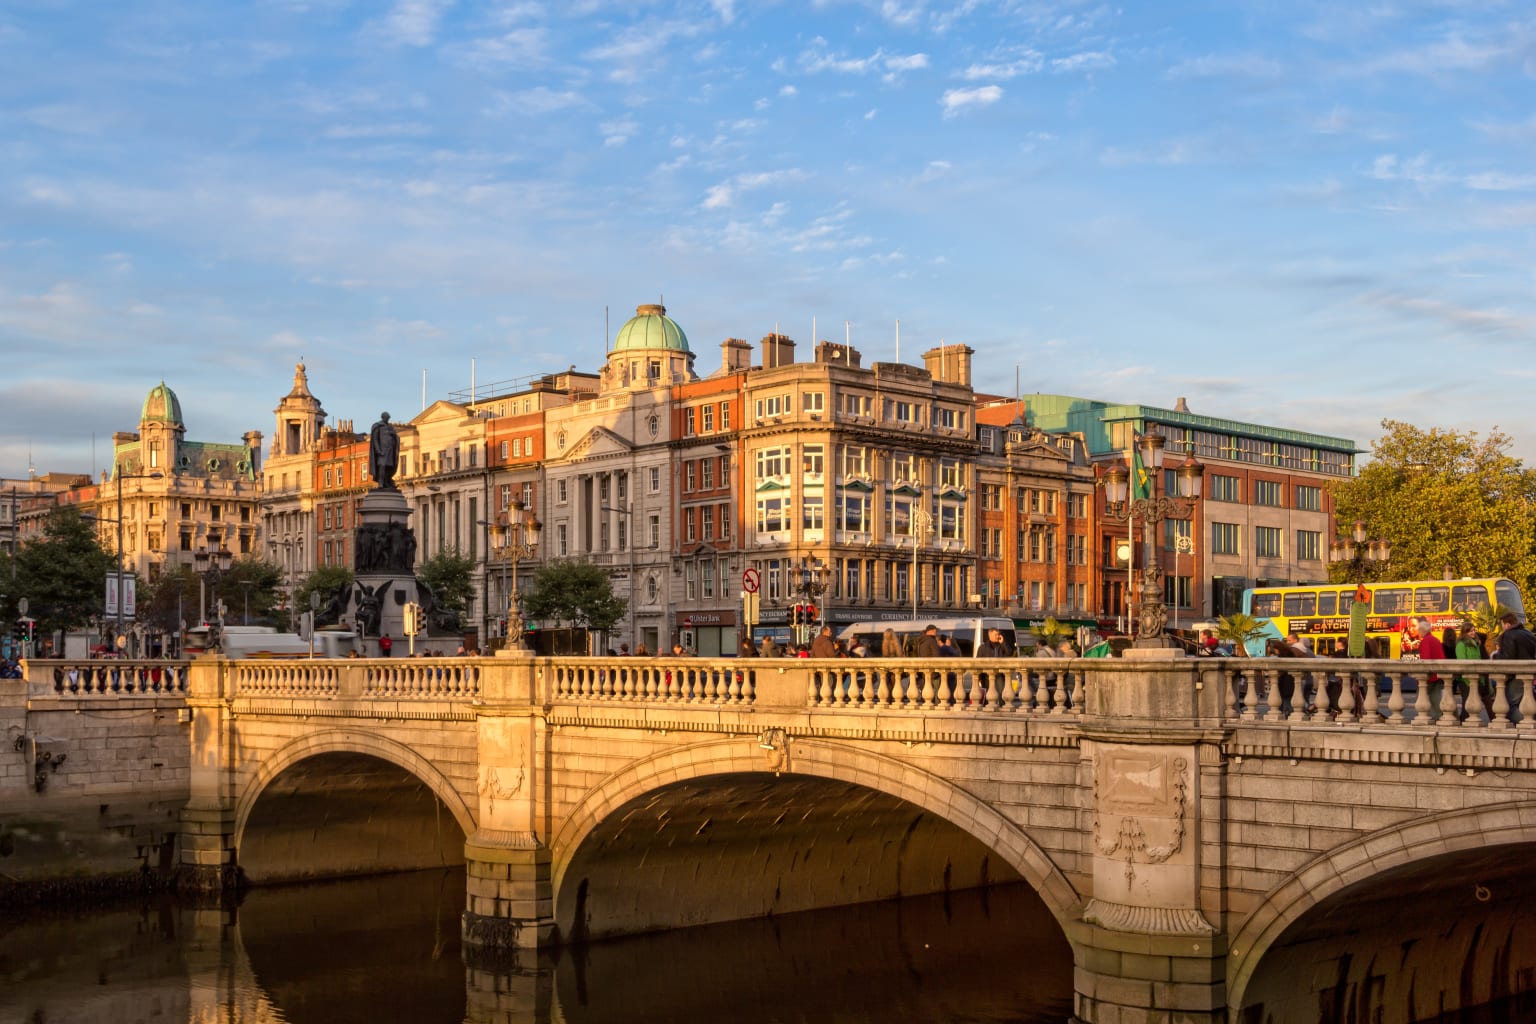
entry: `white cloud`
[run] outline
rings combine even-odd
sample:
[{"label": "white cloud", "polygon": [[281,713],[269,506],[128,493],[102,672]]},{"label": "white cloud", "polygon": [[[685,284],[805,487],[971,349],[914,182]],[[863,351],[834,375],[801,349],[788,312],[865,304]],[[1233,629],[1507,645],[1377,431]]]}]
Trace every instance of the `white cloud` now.
[{"label": "white cloud", "polygon": [[729,181],[720,183],[708,189],[702,205],[704,209],[723,209],[732,205],[741,193],[804,180],[806,176],[805,172],[797,167],[782,170],[739,174]]},{"label": "white cloud", "polygon": [[1284,68],[1278,61],[1262,56],[1250,54],[1211,54],[1184,60],[1169,69],[1166,76],[1172,79],[1225,78],[1275,79],[1283,74]]},{"label": "white cloud", "polygon": [[721,209],[729,207],[734,202],[734,192],[729,183],[722,183],[711,187],[707,191],[702,206],[706,209]]},{"label": "white cloud", "polygon": [[896,73],[922,69],[929,67],[929,59],[926,54],[919,53],[908,56],[894,56],[886,59],[885,65],[888,71]]},{"label": "white cloud", "polygon": [[947,90],[943,95],[940,102],[946,118],[953,117],[971,108],[988,106],[997,102],[1002,98],[1003,89],[995,84],[979,87]]},{"label": "white cloud", "polygon": [[969,81],[984,80],[1008,80],[1025,75],[1037,73],[1044,67],[1043,55],[1033,51],[1027,51],[1023,56],[1010,61],[999,63],[984,63],[972,64],[963,71],[961,77]]},{"label": "white cloud", "polygon": [[1102,51],[1081,52],[1064,58],[1053,59],[1050,63],[1052,71],[1058,73],[1088,72],[1105,69],[1115,66],[1116,62],[1112,54]]},{"label": "white cloud", "polygon": [[732,23],[735,17],[734,4],[734,0],[711,0],[711,5],[723,23],[728,25]]},{"label": "white cloud", "polygon": [[422,47],[431,45],[435,39],[438,23],[444,12],[451,4],[451,0],[397,0],[395,6],[382,18],[370,24],[372,34],[393,45]]},{"label": "white cloud", "polygon": [[493,112],[510,111],[521,114],[535,116],[586,105],[587,101],[582,94],[570,90],[556,91],[543,86],[514,93],[496,93],[496,103]]},{"label": "white cloud", "polygon": [[458,54],[464,62],[473,66],[495,69],[544,67],[550,64],[548,32],[543,27],[528,27],[507,32],[498,36],[478,39],[464,46]]},{"label": "white cloud", "polygon": [[1536,188],[1536,176],[1528,175],[1514,175],[1495,171],[1470,175],[1464,180],[1468,188],[1480,191],[1524,191]]},{"label": "white cloud", "polygon": [[816,37],[798,59],[801,70],[811,74],[826,72],[842,74],[861,75],[883,71],[886,81],[893,81],[902,74],[930,66],[928,55],[921,53],[907,55],[897,54],[887,54],[882,48],[867,57],[850,57],[830,52],[825,38]]},{"label": "white cloud", "polygon": [[948,175],[952,168],[952,164],[945,160],[935,160],[928,163],[915,179],[918,183],[924,183],[940,179]]},{"label": "white cloud", "polygon": [[639,133],[640,125],[632,119],[624,119],[604,122],[599,125],[599,132],[603,137],[605,147],[616,147],[625,145],[630,139]]},{"label": "white cloud", "polygon": [[678,39],[691,39],[708,30],[709,25],[679,20],[651,20],[630,25],[620,31],[612,41],[587,51],[585,57],[594,62],[611,66],[608,72],[609,79],[618,83],[632,84],[640,80],[654,66],[665,63],[671,41]]},{"label": "white cloud", "polygon": [[785,84],[779,91],[778,96],[787,98],[797,95],[798,91],[794,85],[790,84]]}]

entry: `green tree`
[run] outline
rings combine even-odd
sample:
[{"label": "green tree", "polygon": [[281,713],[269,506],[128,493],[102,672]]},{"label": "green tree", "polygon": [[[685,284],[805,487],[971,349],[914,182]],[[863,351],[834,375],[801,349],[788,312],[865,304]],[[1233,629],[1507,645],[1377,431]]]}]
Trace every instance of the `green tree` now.
[{"label": "green tree", "polygon": [[226,622],[244,622],[248,613],[250,624],[279,625],[278,606],[282,600],[283,568],[279,565],[254,556],[236,561],[228,571],[221,574],[218,584],[218,591],[227,608]]},{"label": "green tree", "polygon": [[321,594],[321,608],[325,606],[330,594],[342,587],[351,585],[356,578],[349,567],[337,565],[319,566],[307,575],[295,591],[294,600],[295,613],[300,614],[310,609],[310,595],[314,593]]},{"label": "green tree", "polygon": [[60,506],[48,515],[42,537],[22,545],[16,556],[16,585],[7,596],[10,616],[14,618],[16,598],[25,597],[29,603],[29,615],[37,620],[38,635],[83,627],[104,613],[106,575],[114,570],[116,559],[100,545],[94,524],[84,519],[76,507]]},{"label": "green tree", "polygon": [[1219,618],[1216,633],[1218,639],[1231,643],[1234,647],[1236,656],[1247,657],[1246,642],[1267,635],[1269,627],[1268,622],[1243,612],[1236,612]]},{"label": "green tree", "polygon": [[[1387,563],[1359,563],[1365,579],[1440,579],[1447,570],[1455,577],[1509,577],[1529,594],[1536,583],[1536,474],[1509,453],[1511,438],[1495,429],[1487,436],[1383,420],[1384,435],[1372,443],[1372,459],[1354,479],[1334,484],[1336,519],[1342,536],[1348,536],[1356,520],[1362,521],[1369,536],[1390,541],[1392,555]],[[1331,570],[1334,581],[1353,582],[1357,566],[1337,562]]]},{"label": "green tree", "polygon": [[417,578],[430,588],[438,608],[463,616],[473,595],[472,575],[476,562],[471,559],[460,555],[457,549],[448,549],[423,561],[416,572]]},{"label": "green tree", "polygon": [[176,565],[168,568],[159,578],[140,591],[137,610],[140,620],[153,630],[163,633],[179,633],[182,621],[193,623],[197,615],[199,596],[199,580],[191,565]]},{"label": "green tree", "polygon": [[610,580],[606,570],[587,561],[571,558],[551,560],[541,566],[535,574],[528,591],[523,594],[524,611],[529,617],[537,620],[564,623],[583,630],[603,632],[609,631],[627,612],[628,602],[613,594]]}]

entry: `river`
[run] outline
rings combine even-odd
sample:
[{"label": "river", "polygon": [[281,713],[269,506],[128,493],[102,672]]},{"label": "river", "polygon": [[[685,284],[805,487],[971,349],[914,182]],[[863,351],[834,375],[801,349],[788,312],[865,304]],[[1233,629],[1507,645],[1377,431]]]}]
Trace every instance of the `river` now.
[{"label": "river", "polygon": [[509,969],[467,969],[460,956],[459,925],[465,878],[454,870],[251,891],[236,910],[190,910],[167,899],[88,912],[36,912],[0,922],[0,1021],[34,1024],[160,1024],[190,1020],[203,1024],[326,1024],[393,1021],[489,1024],[637,1024],[679,1021],[772,1022],[1042,1024],[1070,1018],[1073,960],[1057,925],[1028,886],[1012,886],[675,931],[564,950]]}]

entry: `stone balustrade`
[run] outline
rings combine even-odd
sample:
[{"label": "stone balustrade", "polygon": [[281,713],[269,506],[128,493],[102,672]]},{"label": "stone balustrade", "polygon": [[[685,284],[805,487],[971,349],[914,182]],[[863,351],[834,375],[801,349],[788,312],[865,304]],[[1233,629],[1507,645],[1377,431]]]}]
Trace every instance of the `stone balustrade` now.
[{"label": "stone balustrade", "polygon": [[100,697],[156,695],[185,695],[187,687],[188,662],[182,661],[102,659],[51,660],[32,659],[28,664],[29,693],[34,696],[77,697]]}]

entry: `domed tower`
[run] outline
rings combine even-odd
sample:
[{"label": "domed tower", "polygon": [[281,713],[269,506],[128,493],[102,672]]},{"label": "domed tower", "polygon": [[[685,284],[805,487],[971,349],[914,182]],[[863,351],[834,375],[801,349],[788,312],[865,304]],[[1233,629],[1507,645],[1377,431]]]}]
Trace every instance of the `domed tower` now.
[{"label": "domed tower", "polygon": [[319,401],[309,390],[305,363],[296,363],[293,388],[281,401],[275,410],[276,426],[271,455],[275,458],[305,453],[318,440],[326,415]]},{"label": "domed tower", "polygon": [[177,465],[178,452],[186,431],[179,399],[163,380],[149,391],[141,410],[137,465],[126,465],[127,460],[120,456],[116,461],[119,468],[134,472],[166,471]]},{"label": "domed tower", "polygon": [[694,355],[690,350],[685,333],[677,323],[666,315],[666,308],[659,304],[643,304],[637,307],[636,315],[625,323],[618,331],[603,374],[604,390],[636,390],[667,386],[698,379],[693,370]]}]

